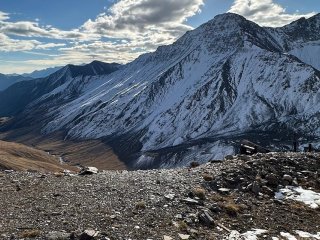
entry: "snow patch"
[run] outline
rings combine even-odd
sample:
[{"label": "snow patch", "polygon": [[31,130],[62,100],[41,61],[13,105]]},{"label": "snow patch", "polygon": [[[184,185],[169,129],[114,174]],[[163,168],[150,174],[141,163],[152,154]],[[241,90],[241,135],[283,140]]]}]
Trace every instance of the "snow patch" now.
[{"label": "snow patch", "polygon": [[296,233],[300,236],[298,237],[304,238],[308,238],[320,240],[320,232],[319,232],[316,234],[311,234],[307,232],[297,230]]},{"label": "snow patch", "polygon": [[288,240],[297,240],[297,238],[289,233],[281,232],[280,235]]},{"label": "snow patch", "polygon": [[281,189],[275,194],[275,198],[281,200],[286,199],[290,199],[296,201],[302,202],[310,207],[314,209],[319,207],[320,205],[320,194],[315,192],[311,190],[306,190],[301,187],[294,187],[290,186],[285,188]]},{"label": "snow patch", "polygon": [[261,229],[255,229],[251,231],[249,231],[247,232],[242,234],[242,236],[243,236],[245,240],[257,240],[259,235],[263,234],[269,231]]}]

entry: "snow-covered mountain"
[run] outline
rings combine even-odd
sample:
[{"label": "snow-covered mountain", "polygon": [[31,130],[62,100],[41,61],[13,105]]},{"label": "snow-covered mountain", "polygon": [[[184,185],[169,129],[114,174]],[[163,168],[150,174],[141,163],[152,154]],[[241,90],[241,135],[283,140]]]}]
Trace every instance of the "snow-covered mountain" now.
[{"label": "snow-covered mountain", "polygon": [[0,91],[2,91],[6,89],[12,85],[18,82],[23,81],[31,80],[32,79],[31,77],[27,77],[19,75],[10,75],[0,74]]},{"label": "snow-covered mountain", "polygon": [[[46,110],[42,123],[42,132],[46,134],[63,129],[67,138],[102,138],[114,147],[115,151],[132,167],[169,167],[187,164],[193,160],[203,161],[218,158],[235,151],[236,141],[242,138],[254,139],[269,146],[280,141],[284,145],[291,141],[291,135],[295,132],[302,137],[320,136],[320,64],[320,30],[320,14],[308,19],[302,19],[280,28],[264,28],[236,14],[228,13],[217,16],[212,20],[196,29],[187,33],[172,45],[160,47],[153,53],[144,54],[134,61],[103,76],[68,75],[68,79],[52,85],[60,77],[51,75],[49,80],[41,80],[50,86],[44,93],[28,102],[21,116],[31,122],[39,120],[37,112]],[[38,90],[30,88],[29,93]],[[0,93],[0,104],[3,96]]]},{"label": "snow-covered mountain", "polygon": [[54,67],[48,68],[41,70],[36,70],[30,73],[26,73],[22,74],[22,76],[34,78],[34,79],[47,77],[48,76],[54,73],[64,67]]},{"label": "snow-covered mountain", "polygon": [[74,86],[75,79],[79,79],[84,81],[83,85],[93,76],[105,75],[110,73],[119,69],[120,65],[115,63],[109,64],[97,61],[95,61],[89,64],[80,66],[72,65],[68,65],[47,77],[26,81],[16,83],[8,88],[0,94],[0,116],[14,116],[20,113],[24,110],[29,111],[27,105],[35,101],[37,101],[44,95],[49,93],[53,94],[63,88],[67,86],[72,98],[75,98],[81,87],[80,84]]}]

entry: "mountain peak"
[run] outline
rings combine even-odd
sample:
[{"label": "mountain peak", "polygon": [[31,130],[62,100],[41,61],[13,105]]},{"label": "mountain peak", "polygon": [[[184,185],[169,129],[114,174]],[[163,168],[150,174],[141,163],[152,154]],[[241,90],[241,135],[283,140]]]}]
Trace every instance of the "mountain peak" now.
[{"label": "mountain peak", "polygon": [[79,76],[86,76],[103,75],[108,74],[117,70],[121,65],[117,63],[106,63],[99,61],[95,60],[88,64],[82,65],[77,65],[69,64],[64,67],[64,71],[68,71],[70,74],[72,78]]},{"label": "mountain peak", "polygon": [[238,20],[243,21],[243,20],[247,21],[248,20],[244,17],[236,13],[230,12],[226,12],[228,13],[219,14],[215,16],[213,20],[219,20],[217,19],[221,20],[219,19],[226,20]]},{"label": "mountain peak", "polygon": [[305,17],[299,19],[289,24],[284,26],[285,27],[277,28],[283,30],[287,35],[291,37],[293,41],[299,40],[308,41],[315,41],[320,40],[320,33],[319,35],[320,29],[320,15],[319,13],[309,18],[305,18]]}]

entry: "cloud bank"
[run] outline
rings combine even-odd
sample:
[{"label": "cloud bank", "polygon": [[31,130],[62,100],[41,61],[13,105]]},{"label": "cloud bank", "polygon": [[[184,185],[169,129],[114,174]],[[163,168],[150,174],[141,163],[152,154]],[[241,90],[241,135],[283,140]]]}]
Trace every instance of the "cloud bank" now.
[{"label": "cloud bank", "polygon": [[[41,21],[12,21],[9,13],[0,12],[0,52],[22,52],[38,56],[22,61],[10,62],[0,61],[0,66],[5,66],[5,72],[18,72],[37,69],[70,63],[79,64],[95,60],[124,63],[131,61],[143,53],[153,51],[159,46],[171,44],[186,32],[192,28],[186,21],[191,17],[200,13],[206,1],[204,0],[118,0],[93,19],[89,19],[76,29],[63,30],[47,25],[41,25]],[[299,18],[312,16],[314,13],[301,14],[297,13],[290,14],[280,5],[271,0],[234,0],[229,12],[237,13],[263,26],[282,26]]]},{"label": "cloud bank", "polygon": [[301,14],[297,13],[291,14],[287,13],[285,8],[271,0],[235,0],[229,11],[230,12],[236,13],[241,15],[252,21],[257,23],[263,26],[276,27],[283,26],[303,17],[309,18],[315,14],[314,12],[305,14]]},{"label": "cloud bank", "polygon": [[[95,59],[107,61],[127,62],[132,60],[142,53],[155,50],[160,45],[170,44],[192,27],[186,24],[186,20],[190,17],[200,12],[201,6],[205,4],[203,0],[163,0],[159,1],[149,0],[120,0],[115,3],[108,9],[92,20],[90,19],[76,29],[65,31],[49,26],[41,26],[39,22],[23,21],[14,22],[10,21],[10,15],[6,13],[0,12],[0,36],[3,41],[0,45],[0,51],[7,52],[58,48],[59,56],[51,57],[49,55],[47,59],[24,61],[25,64],[45,66],[52,66],[56,64],[65,64],[71,61],[74,63],[81,63]],[[46,43],[36,38],[46,38]],[[28,40],[19,38],[28,38]]]}]

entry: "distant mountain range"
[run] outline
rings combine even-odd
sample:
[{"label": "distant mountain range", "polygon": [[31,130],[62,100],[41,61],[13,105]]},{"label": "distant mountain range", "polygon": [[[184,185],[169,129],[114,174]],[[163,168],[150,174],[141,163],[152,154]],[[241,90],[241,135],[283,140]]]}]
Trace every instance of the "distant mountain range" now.
[{"label": "distant mountain range", "polygon": [[61,69],[62,68],[60,65],[59,67],[45,68],[47,69],[32,71],[34,72],[22,74],[22,76],[34,78],[34,79],[39,78],[43,78],[48,76]]},{"label": "distant mountain range", "polygon": [[2,91],[4,90],[15,83],[22,81],[30,80],[33,78],[19,75],[8,75],[0,74],[0,91]]},{"label": "distant mountain range", "polygon": [[123,65],[94,62],[85,66],[67,66],[45,78],[15,84],[0,94],[0,116],[15,116],[14,128],[40,123],[43,135],[63,130],[67,138],[82,139],[101,138],[113,147],[117,154],[132,168],[162,168],[185,165],[193,161],[205,162],[235,152],[239,139],[248,138],[268,147],[288,149],[294,133],[306,141],[312,141],[318,145],[320,133],[320,13],[308,19],[302,19],[280,28],[268,28],[262,27],[236,14],[229,13],[218,16],[193,31],[188,32],[172,45],[159,47],[155,52],[142,55],[133,62]]},{"label": "distant mountain range", "polygon": [[49,93],[53,94],[67,86],[71,97],[73,98],[77,96],[81,89],[80,84],[75,83],[77,78],[86,82],[91,76],[97,76],[107,74],[117,70],[121,66],[118,64],[109,64],[95,61],[84,66],[67,65],[54,73],[44,78],[35,79],[30,81],[22,81],[12,85],[0,94],[0,114],[3,116],[16,116],[24,110],[30,110],[28,104],[39,101],[43,99],[52,103],[53,104],[55,100],[54,97],[48,99],[44,96]]},{"label": "distant mountain range", "polygon": [[12,85],[18,82],[31,80],[32,79],[43,78],[48,76],[54,73],[63,67],[52,67],[54,68],[49,68],[41,70],[37,70],[31,73],[19,74],[1,74],[0,72],[0,91],[2,91],[6,89]]}]

